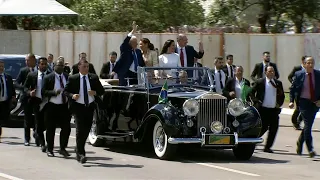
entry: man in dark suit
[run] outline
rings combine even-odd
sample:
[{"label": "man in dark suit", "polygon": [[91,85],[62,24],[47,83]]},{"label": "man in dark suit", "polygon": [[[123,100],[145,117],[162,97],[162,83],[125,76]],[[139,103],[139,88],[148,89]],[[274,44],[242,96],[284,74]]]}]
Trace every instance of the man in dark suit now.
[{"label": "man in dark suit", "polygon": [[85,60],[80,60],[79,65],[79,74],[77,74],[70,76],[64,90],[65,96],[69,97],[70,109],[72,113],[73,113],[75,117],[76,127],[76,151],[77,157],[76,155],[77,160],[81,163],[85,163],[86,161],[85,144],[91,128],[92,124],[93,117],[93,113],[95,108],[95,102],[94,104],[95,99],[104,94],[104,89],[99,80],[98,76],[94,74],[88,73],[89,69],[89,63]]},{"label": "man in dark suit", "polygon": [[299,109],[304,123],[304,127],[297,142],[297,148],[296,150],[298,155],[302,155],[303,144],[305,141],[310,157],[314,157],[316,154],[313,148],[312,128],[314,121],[316,115],[319,110],[320,104],[320,71],[314,69],[315,60],[311,57],[306,57],[304,64],[304,69],[295,73],[290,91],[290,100],[289,107],[292,108],[294,107],[294,101],[296,100]]},{"label": "man in dark suit", "polygon": [[[292,121],[293,127],[297,130],[301,130],[301,126],[300,125],[302,121],[302,119],[300,115],[299,117],[300,113],[298,109],[298,105],[296,104],[296,108],[293,114],[291,119]],[[301,59],[301,65],[297,66],[296,65],[288,76],[288,79],[291,84],[292,84],[293,80],[293,78],[296,72],[301,70],[305,67],[303,67],[305,58],[307,57],[305,56],[304,55]],[[297,101],[295,102],[297,103]]]},{"label": "man in dark suit", "polygon": [[54,61],[54,57],[53,54],[49,53],[47,57],[48,63],[48,69],[51,73],[53,70],[54,64],[53,59]]},{"label": "man in dark suit", "polygon": [[112,51],[109,55],[110,60],[106,63],[104,63],[100,72],[100,78],[103,79],[117,79],[117,74],[111,75],[112,72],[114,67],[115,67],[117,57],[117,53],[114,51]]},{"label": "man in dark suit", "polygon": [[266,66],[272,66],[275,72],[275,78],[278,79],[279,77],[279,73],[277,67],[278,66],[274,63],[270,62],[270,52],[263,52],[263,62],[259,63],[256,64],[253,71],[251,75],[251,78],[254,82],[261,78],[263,78],[265,77],[265,73],[264,71]]},{"label": "man in dark suit", "polygon": [[62,93],[68,79],[68,74],[64,72],[64,63],[63,59],[58,59],[55,63],[54,68],[54,72],[48,75],[44,78],[44,82],[42,92],[43,97],[47,98],[47,102],[46,107],[44,111],[46,128],[47,152],[47,157],[53,157],[54,155],[53,151],[56,126],[58,126],[61,128],[60,135],[60,149],[59,153],[65,157],[71,156],[66,150],[71,130],[70,124],[71,116],[69,110],[67,101],[67,97]]},{"label": "man in dark suit", "polygon": [[226,65],[223,66],[223,70],[229,79],[230,78],[234,78],[235,71],[235,67],[237,66],[233,65],[233,55],[228,55],[226,56],[227,60]]},{"label": "man in dark suit", "polygon": [[[38,67],[38,71],[32,72],[30,72],[27,76],[24,86],[25,93],[27,96],[28,105],[32,107],[32,113],[34,113],[35,117],[34,116],[35,123],[34,121],[35,129],[35,133],[34,137],[36,140],[37,147],[41,145],[41,149],[44,153],[46,151],[44,135],[43,132],[45,131],[44,120],[43,106],[42,105],[44,99],[43,98],[41,92],[43,81],[44,76],[50,73],[47,68],[48,65],[47,60],[44,56],[39,59]],[[30,130],[31,126],[26,126],[25,129],[25,145],[29,147],[30,135]]]},{"label": "man in dark suit", "polygon": [[258,109],[261,117],[262,123],[262,127],[260,136],[262,136],[268,129],[269,131],[267,141],[263,152],[272,153],[274,152],[271,149],[275,139],[278,130],[279,124],[279,115],[281,111],[281,107],[283,104],[285,97],[282,82],[275,78],[275,71],[273,66],[266,66],[264,71],[265,73],[265,77],[257,80],[254,84],[251,94],[253,95],[253,101],[258,104],[259,104]]},{"label": "man in dark suit", "polygon": [[249,86],[250,88],[250,83],[247,79],[243,78],[243,67],[241,66],[239,66],[235,68],[235,77],[229,77],[223,90],[223,95],[228,98],[228,102],[229,101],[235,98],[241,98],[241,87],[243,84]]},{"label": "man in dark suit", "polygon": [[[73,65],[72,68],[71,74],[73,75],[79,73],[78,64],[79,63],[77,63]],[[79,61],[82,60],[87,60],[87,54],[83,52],[79,54]],[[93,64],[89,63],[89,73],[96,74],[96,72],[94,68]]]},{"label": "man in dark suit", "polygon": [[25,92],[24,88],[24,84],[29,73],[30,72],[36,72],[37,70],[36,63],[36,59],[34,54],[28,54],[26,57],[26,63],[27,67],[21,68],[17,78],[15,82],[15,88],[21,92],[20,100],[22,105],[24,109],[24,129],[29,131],[25,131],[25,145],[29,147],[30,135],[30,128],[34,128],[34,134],[33,132],[34,139],[36,136],[34,125],[34,121],[33,112],[32,106],[28,100],[28,96]]},{"label": "man in dark suit", "polygon": [[[0,60],[0,138],[1,138],[2,132],[2,125],[9,120],[10,116],[10,110],[12,101],[16,101],[16,93],[13,85],[13,81],[11,76],[5,73],[4,72],[4,61]],[[0,140],[1,143],[1,139]]]},{"label": "man in dark suit", "polygon": [[115,75],[115,73],[117,73],[119,80],[119,85],[121,86],[125,86],[128,84],[125,78],[129,78],[129,84],[136,84],[138,83],[137,76],[137,68],[138,66],[142,67],[146,66],[143,59],[141,50],[137,49],[137,44],[138,46],[137,38],[132,34],[136,33],[137,27],[136,23],[134,21],[133,23],[133,28],[132,30],[127,36],[124,40],[120,47],[120,50],[121,54],[111,74],[111,76]]}]

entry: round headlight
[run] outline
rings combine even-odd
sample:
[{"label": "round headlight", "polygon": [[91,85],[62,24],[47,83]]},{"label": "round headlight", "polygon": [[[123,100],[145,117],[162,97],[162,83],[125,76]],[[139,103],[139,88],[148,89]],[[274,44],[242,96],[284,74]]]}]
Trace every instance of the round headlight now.
[{"label": "round headlight", "polygon": [[190,116],[196,116],[198,114],[199,110],[199,104],[197,100],[193,99],[189,99],[185,101],[183,105],[183,110],[185,115]]},{"label": "round headlight", "polygon": [[239,99],[236,98],[236,99],[231,100],[228,105],[228,107],[229,113],[233,116],[240,116],[245,111],[245,107],[243,102]]},{"label": "round headlight", "polygon": [[214,121],[213,123],[212,121],[210,128],[211,126],[211,130],[212,132],[218,134],[216,133],[221,133],[223,129],[223,124],[222,123],[218,121]]}]

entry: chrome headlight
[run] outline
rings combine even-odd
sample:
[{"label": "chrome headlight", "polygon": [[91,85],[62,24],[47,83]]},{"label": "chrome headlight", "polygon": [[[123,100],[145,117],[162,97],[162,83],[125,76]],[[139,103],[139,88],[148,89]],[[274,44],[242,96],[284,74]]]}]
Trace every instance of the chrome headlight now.
[{"label": "chrome headlight", "polygon": [[211,130],[212,132],[217,134],[222,132],[223,128],[223,124],[219,121],[215,121],[213,122],[212,122],[210,126],[211,128]]},{"label": "chrome headlight", "polygon": [[231,100],[228,105],[228,109],[230,114],[233,116],[240,116],[245,110],[245,106],[243,102],[242,101],[242,100],[236,98],[236,99]]},{"label": "chrome headlight", "polygon": [[193,99],[189,99],[185,101],[183,105],[183,110],[185,115],[190,116],[196,116],[198,114],[199,110],[199,104],[197,100]]}]

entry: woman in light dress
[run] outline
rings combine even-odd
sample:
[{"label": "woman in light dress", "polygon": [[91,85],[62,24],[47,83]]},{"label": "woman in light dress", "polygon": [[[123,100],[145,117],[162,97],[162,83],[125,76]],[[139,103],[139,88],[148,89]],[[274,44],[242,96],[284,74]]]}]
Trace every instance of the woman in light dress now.
[{"label": "woman in light dress", "polygon": [[[158,67],[159,65],[157,52],[154,50],[154,46],[150,41],[148,38],[142,38],[139,43],[140,48],[142,52],[142,56],[146,67]],[[153,71],[155,72],[147,72],[149,73],[148,76],[155,77],[159,76],[158,75],[158,71]]]},{"label": "woman in light dress", "polygon": [[[175,53],[175,48],[176,48],[174,40],[167,40],[164,45],[161,51],[159,58],[159,67],[181,67],[180,59],[179,54]],[[159,75],[169,78],[175,77],[178,75],[174,74],[178,71],[173,69],[171,70],[167,70],[159,71]]]}]

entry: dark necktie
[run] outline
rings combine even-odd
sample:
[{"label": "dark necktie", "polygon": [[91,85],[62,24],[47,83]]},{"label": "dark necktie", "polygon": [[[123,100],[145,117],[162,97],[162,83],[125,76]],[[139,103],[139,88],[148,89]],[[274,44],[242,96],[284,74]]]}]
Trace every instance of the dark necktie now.
[{"label": "dark necktie", "polygon": [[277,88],[276,84],[271,80],[270,81],[271,85],[275,88]]},{"label": "dark necktie", "polygon": [[31,71],[34,72],[34,68],[32,68]]},{"label": "dark necktie", "polygon": [[[59,76],[60,82],[60,88],[63,89],[64,89],[63,78],[62,80],[62,75]],[[61,92],[62,100],[63,104],[67,103],[66,102],[66,98],[64,94],[62,93]]]},{"label": "dark necktie", "polygon": [[219,77],[220,85],[221,89],[225,88],[223,87],[222,78],[221,70],[217,71],[219,72]]},{"label": "dark necktie", "polygon": [[312,102],[315,101],[315,94],[313,82],[312,77],[312,73],[308,73],[309,79],[309,85],[310,97]]},{"label": "dark necktie", "polygon": [[138,61],[135,51],[133,49],[132,53],[134,60],[134,69],[137,73]]},{"label": "dark necktie", "polygon": [[184,67],[184,57],[183,50],[181,47],[180,53],[180,57],[181,67]]},{"label": "dark necktie", "polygon": [[[114,63],[112,63],[111,70],[112,70],[111,73],[113,71],[114,67]],[[113,76],[110,78],[113,79],[115,77]]]},{"label": "dark necktie", "polygon": [[234,74],[233,73],[233,68],[234,67],[230,66],[230,77],[234,78],[233,77]]},{"label": "dark necktie", "polygon": [[1,97],[4,97],[4,90],[5,90],[3,78],[2,79],[3,75],[0,75],[0,81],[1,89],[0,87]]},{"label": "dark necktie", "polygon": [[45,75],[43,71],[41,74],[41,89],[43,87],[44,83],[44,75]]},{"label": "dark necktie", "polygon": [[87,89],[86,76],[83,76],[83,88],[84,102],[87,107],[89,103],[88,90]]}]

